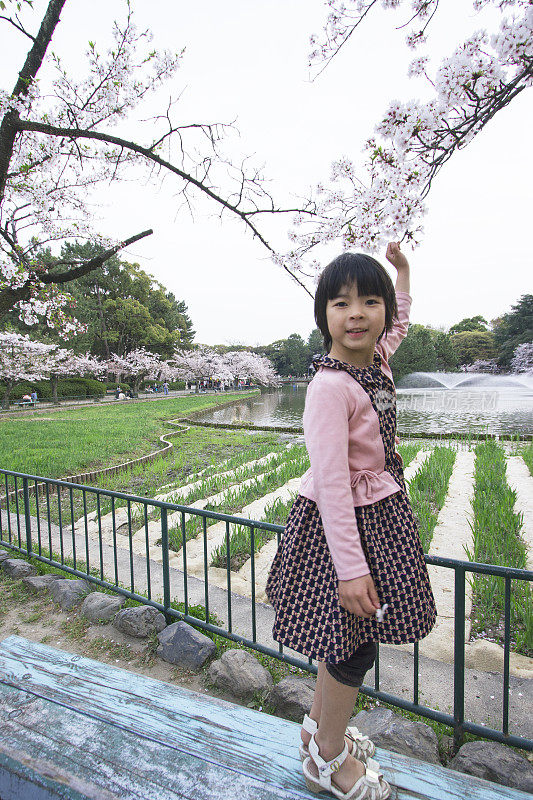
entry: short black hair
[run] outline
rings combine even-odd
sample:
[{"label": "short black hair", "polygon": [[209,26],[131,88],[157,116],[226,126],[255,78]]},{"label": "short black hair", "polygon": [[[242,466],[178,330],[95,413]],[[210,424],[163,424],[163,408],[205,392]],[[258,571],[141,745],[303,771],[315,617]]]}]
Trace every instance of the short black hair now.
[{"label": "short black hair", "polygon": [[359,296],[377,295],[383,298],[385,305],[385,326],[377,341],[381,339],[384,333],[390,331],[393,325],[393,319],[398,316],[398,311],[395,291],[391,278],[383,266],[374,258],[365,254],[345,252],[337,257],[325,267],[319,279],[315,296],[314,309],[315,321],[323,336],[325,349],[328,354],[332,346],[332,341],[327,322],[326,310],[328,301],[338,296],[343,287],[349,287],[356,281]]}]

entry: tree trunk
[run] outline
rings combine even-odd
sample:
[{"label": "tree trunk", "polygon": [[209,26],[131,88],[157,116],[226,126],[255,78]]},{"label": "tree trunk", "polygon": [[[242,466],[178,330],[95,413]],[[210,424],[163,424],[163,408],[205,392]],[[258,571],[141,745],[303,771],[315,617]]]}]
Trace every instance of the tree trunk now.
[{"label": "tree trunk", "polygon": [[10,395],[13,387],[14,381],[8,379],[5,392],[3,397],[2,408],[5,410],[9,410]]},{"label": "tree trunk", "polygon": [[58,390],[58,375],[51,375],[50,379],[51,383],[53,405],[59,405],[57,390]]},{"label": "tree trunk", "polygon": [[[29,87],[33,82],[40,68],[47,49],[59,20],[60,15],[66,0],[50,0],[37,35],[21,70],[12,94],[15,97],[26,96]],[[18,111],[10,111],[4,116],[0,129],[0,203],[3,198],[10,164],[12,158],[15,141],[18,131],[17,124],[20,118]]]},{"label": "tree trunk", "polygon": [[97,293],[98,314],[100,325],[100,336],[104,346],[105,353],[106,359],[110,359],[111,357],[108,340],[107,339],[107,333],[103,311],[99,283],[96,287]]}]

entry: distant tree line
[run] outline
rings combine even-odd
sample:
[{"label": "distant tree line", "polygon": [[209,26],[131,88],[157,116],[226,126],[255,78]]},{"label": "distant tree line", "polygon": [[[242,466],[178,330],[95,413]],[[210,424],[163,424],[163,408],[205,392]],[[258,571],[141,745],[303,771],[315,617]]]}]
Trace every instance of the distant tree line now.
[{"label": "distant tree line", "polygon": [[[390,363],[396,380],[413,371],[455,371],[480,362],[490,362],[493,371],[507,372],[512,370],[511,361],[516,350],[521,344],[533,342],[533,295],[524,294],[509,312],[489,322],[479,315],[464,319],[455,324],[447,331],[440,328],[414,323],[409,324],[408,333],[391,359]],[[267,345],[250,349],[269,358],[281,376],[306,374],[315,354],[324,352],[321,332],[316,327],[305,341],[299,334],[293,333],[286,339],[281,339]]]}]

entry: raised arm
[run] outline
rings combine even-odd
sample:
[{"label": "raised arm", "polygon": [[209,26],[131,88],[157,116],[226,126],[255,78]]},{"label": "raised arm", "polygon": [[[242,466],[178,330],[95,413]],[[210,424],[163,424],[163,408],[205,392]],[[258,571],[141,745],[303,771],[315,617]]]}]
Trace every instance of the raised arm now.
[{"label": "raised arm", "polygon": [[386,255],[387,260],[394,266],[397,271],[397,277],[395,286],[396,292],[404,292],[409,293],[410,289],[410,270],[409,263],[405,255],[401,252],[399,242],[390,242],[387,248]]},{"label": "raised arm", "polygon": [[391,356],[399,346],[403,338],[407,335],[412,298],[409,294],[410,278],[408,261],[399,248],[399,244],[393,242],[388,245],[386,257],[397,270],[397,276],[395,288],[398,308],[398,318],[393,320],[393,327],[381,340],[376,346],[377,351],[388,361]]}]

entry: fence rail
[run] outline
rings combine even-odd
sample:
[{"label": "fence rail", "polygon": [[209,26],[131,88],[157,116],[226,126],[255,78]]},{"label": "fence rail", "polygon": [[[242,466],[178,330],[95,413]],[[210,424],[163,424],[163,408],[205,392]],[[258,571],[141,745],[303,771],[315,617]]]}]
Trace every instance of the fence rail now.
[{"label": "fence rail", "polygon": [[[281,645],[276,648],[264,643],[265,637],[258,636],[255,561],[255,538],[257,531],[267,531],[280,542],[282,526],[109,490],[0,469],[4,493],[0,500],[0,545],[143,603],[150,604],[164,613],[168,622],[181,620],[316,674],[317,668],[313,661],[293,655]],[[361,693],[450,726],[453,730],[456,747],[461,744],[467,732],[529,750],[533,750],[533,740],[509,732],[509,703],[512,581],[533,581],[533,571],[425,555],[426,564],[453,570],[455,586],[453,715],[419,703],[419,645],[414,645],[413,691],[411,700],[380,690],[379,646],[374,673],[374,687],[363,685]],[[500,730],[465,719],[465,598],[466,580],[469,573],[497,576],[505,582],[504,631],[504,663],[502,685],[502,721]],[[243,598],[232,593],[232,574],[230,560],[230,528],[235,525],[247,527],[250,537],[250,601],[245,603],[250,619],[243,617]],[[213,593],[217,591],[217,612],[221,613],[220,583],[210,586],[208,521],[225,523],[226,568],[223,594],[226,625],[210,622]],[[189,575],[187,560],[188,521],[199,519],[204,576]],[[191,613],[192,606],[200,602],[205,608],[205,620]],[[235,626],[234,603],[240,605]],[[174,607],[182,602],[183,611]],[[235,627],[248,631],[246,636]]]}]

